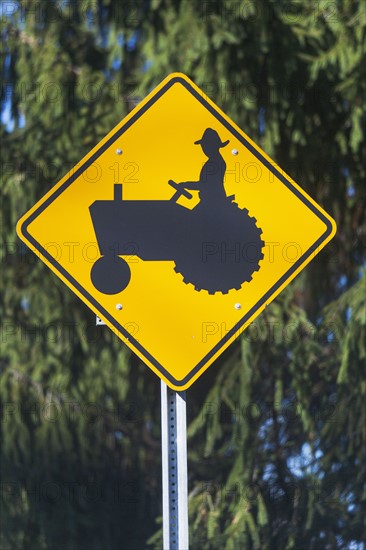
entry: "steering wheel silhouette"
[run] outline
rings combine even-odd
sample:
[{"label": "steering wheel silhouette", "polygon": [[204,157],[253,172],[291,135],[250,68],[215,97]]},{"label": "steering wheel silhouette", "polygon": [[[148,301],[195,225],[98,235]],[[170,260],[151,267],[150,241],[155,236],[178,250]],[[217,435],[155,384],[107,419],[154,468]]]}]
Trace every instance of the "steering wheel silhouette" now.
[{"label": "steering wheel silhouette", "polygon": [[168,183],[170,185],[176,190],[176,193],[172,196],[171,200],[173,200],[177,201],[182,194],[184,196],[189,199],[193,198],[192,194],[187,191],[182,185],[178,184],[172,180],[169,180]]}]

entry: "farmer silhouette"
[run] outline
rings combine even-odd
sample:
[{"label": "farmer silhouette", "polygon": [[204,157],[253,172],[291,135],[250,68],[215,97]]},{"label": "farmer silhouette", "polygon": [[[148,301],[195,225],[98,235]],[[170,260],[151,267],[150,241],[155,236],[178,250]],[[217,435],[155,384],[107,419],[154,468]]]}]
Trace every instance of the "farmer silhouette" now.
[{"label": "farmer silhouette", "polygon": [[211,205],[221,203],[226,200],[226,194],[224,186],[224,179],[226,168],[226,164],[219,150],[228,144],[229,140],[222,142],[217,132],[211,128],[207,128],[204,132],[202,138],[194,143],[201,145],[203,151],[208,159],[201,169],[199,181],[185,181],[178,184],[188,190],[198,190],[201,204],[209,204]]}]

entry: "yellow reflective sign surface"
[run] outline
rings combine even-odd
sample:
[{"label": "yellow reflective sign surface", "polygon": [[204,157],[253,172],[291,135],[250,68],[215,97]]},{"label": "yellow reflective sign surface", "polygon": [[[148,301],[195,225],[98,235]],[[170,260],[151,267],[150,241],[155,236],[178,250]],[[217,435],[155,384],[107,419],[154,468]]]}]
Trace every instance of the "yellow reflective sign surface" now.
[{"label": "yellow reflective sign surface", "polygon": [[32,208],[20,220],[17,227],[18,236],[161,378],[173,389],[187,389],[326,244],[335,235],[335,224],[331,217],[294,182],[187,77],[177,73],[169,76],[154,90],[76,166]]}]

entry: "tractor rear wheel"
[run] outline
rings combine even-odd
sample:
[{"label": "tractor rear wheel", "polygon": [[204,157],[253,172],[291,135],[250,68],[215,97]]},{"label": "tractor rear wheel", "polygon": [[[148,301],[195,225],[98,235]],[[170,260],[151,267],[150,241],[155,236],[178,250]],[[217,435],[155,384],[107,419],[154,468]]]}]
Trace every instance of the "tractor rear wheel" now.
[{"label": "tractor rear wheel", "polygon": [[[262,229],[257,226],[257,220],[250,216],[247,209],[240,209],[236,203],[223,206],[215,215],[206,217],[199,227],[201,213],[197,209],[197,235],[188,242],[185,248],[181,247],[177,252],[175,260],[175,271],[183,276],[184,283],[193,285],[196,291],[206,290],[210,295],[219,292],[225,294],[234,289],[239,290],[243,284],[251,281],[255,272],[259,271],[265,244],[261,237]],[[217,223],[221,213],[222,217],[221,223]]]}]

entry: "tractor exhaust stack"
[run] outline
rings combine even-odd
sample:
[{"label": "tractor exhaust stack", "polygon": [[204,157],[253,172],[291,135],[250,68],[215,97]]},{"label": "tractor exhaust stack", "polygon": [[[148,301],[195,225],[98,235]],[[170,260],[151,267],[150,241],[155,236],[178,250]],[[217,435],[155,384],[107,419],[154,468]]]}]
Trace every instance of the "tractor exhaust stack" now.
[{"label": "tractor exhaust stack", "polygon": [[121,184],[117,183],[119,184],[114,184],[114,201],[122,201],[122,184]]}]

